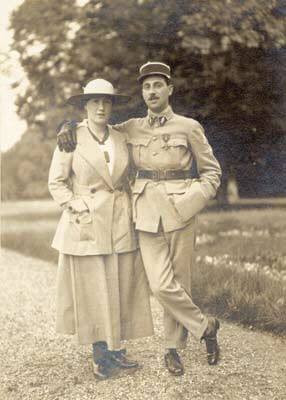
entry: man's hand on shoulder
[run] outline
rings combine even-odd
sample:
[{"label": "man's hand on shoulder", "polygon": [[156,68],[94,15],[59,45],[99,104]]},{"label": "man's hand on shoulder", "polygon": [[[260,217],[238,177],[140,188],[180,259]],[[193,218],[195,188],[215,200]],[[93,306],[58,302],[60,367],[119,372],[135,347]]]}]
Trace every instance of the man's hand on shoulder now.
[{"label": "man's hand on shoulder", "polygon": [[71,152],[75,150],[77,143],[77,133],[76,135],[77,122],[74,121],[64,120],[59,126],[57,130],[57,143],[60,151]]}]

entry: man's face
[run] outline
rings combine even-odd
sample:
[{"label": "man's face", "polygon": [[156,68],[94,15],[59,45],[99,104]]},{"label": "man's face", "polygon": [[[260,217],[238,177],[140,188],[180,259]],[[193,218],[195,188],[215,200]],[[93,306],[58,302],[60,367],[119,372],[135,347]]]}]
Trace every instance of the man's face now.
[{"label": "man's face", "polygon": [[88,119],[94,123],[100,125],[106,125],[109,119],[112,111],[112,101],[109,97],[105,96],[99,96],[91,99],[86,103],[85,108],[87,112]]},{"label": "man's face", "polygon": [[155,113],[159,113],[163,111],[169,104],[169,98],[173,91],[173,86],[167,84],[166,80],[162,76],[158,75],[154,75],[148,77],[143,80],[142,87],[142,92],[143,98],[148,108]]}]

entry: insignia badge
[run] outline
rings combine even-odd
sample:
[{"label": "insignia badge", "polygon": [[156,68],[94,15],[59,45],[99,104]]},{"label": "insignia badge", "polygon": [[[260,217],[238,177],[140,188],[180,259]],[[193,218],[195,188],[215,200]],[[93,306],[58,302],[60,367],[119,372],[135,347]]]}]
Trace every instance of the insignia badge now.
[{"label": "insignia badge", "polygon": [[165,116],[161,116],[160,118],[159,116],[159,120],[160,126],[162,126],[166,123],[167,119]]},{"label": "insignia badge", "polygon": [[163,134],[162,137],[164,142],[167,143],[170,139],[170,134]]}]

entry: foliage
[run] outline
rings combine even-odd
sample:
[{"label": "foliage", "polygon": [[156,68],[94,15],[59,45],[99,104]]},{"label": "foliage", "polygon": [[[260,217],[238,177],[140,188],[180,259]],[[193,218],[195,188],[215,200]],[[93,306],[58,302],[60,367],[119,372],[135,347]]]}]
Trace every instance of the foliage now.
[{"label": "foliage", "polygon": [[[87,81],[98,76],[108,78],[122,91],[132,95],[130,106],[115,113],[114,121],[146,113],[140,94],[140,88],[136,81],[139,65],[149,60],[161,60],[171,64],[176,88],[173,100],[175,110],[189,116],[193,116],[203,123],[225,172],[225,181],[230,174],[240,177],[243,171],[247,171],[246,176],[258,177],[281,156],[281,145],[285,139],[285,122],[286,94],[281,88],[285,84],[286,46],[286,6],[282,0],[217,0],[213,1],[161,0],[91,0],[87,1],[65,0],[26,0],[12,16],[11,25],[14,31],[13,49],[20,53],[20,60],[29,81],[28,90],[17,98],[18,112],[28,123],[29,128],[48,141],[55,137],[55,128],[64,117],[82,118],[80,114],[65,105],[66,98],[80,91]],[[245,189],[247,195],[261,189],[263,182],[255,188],[252,181]]]},{"label": "foliage", "polygon": [[22,140],[18,143],[10,150],[2,155],[2,195],[5,200],[16,199],[23,199],[44,198],[49,197],[47,182],[47,176],[51,160],[53,149],[55,145],[55,140],[47,141],[36,131],[32,130],[24,133]]}]

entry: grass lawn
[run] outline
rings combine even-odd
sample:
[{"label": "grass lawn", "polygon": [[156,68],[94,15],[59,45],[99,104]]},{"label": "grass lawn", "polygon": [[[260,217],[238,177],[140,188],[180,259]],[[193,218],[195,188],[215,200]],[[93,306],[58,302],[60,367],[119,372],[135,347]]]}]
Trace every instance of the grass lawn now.
[{"label": "grass lawn", "polygon": [[[249,326],[268,330],[282,334],[286,334],[286,211],[282,208],[267,208],[259,209],[218,212],[205,212],[198,217],[197,236],[196,266],[192,272],[193,296],[196,303],[206,310],[224,318],[238,321]],[[13,208],[9,207],[9,212],[5,213],[5,204],[2,220],[2,246],[27,255],[57,263],[57,252],[50,247],[59,214],[58,209],[47,208],[46,212],[39,213],[41,207],[33,208],[31,213],[27,201],[21,211],[17,207],[17,213],[13,214]]]},{"label": "grass lawn", "polygon": [[270,209],[232,211],[201,214],[198,221],[197,250],[197,261],[193,276],[193,297],[202,308],[228,319],[236,320],[246,325],[264,329],[283,334],[286,332],[286,209]]},{"label": "grass lawn", "polygon": [[2,246],[21,253],[25,255],[56,263],[58,258],[58,252],[50,247],[58,219],[58,214],[31,214],[12,216],[11,215],[2,217]]}]

